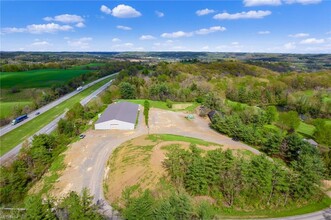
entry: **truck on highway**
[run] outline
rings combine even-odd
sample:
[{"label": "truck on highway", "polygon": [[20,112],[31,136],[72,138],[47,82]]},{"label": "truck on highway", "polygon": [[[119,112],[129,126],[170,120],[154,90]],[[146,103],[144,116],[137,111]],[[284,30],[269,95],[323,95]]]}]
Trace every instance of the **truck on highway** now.
[{"label": "truck on highway", "polygon": [[82,86],[79,87],[75,90],[80,91],[82,90]]},{"label": "truck on highway", "polygon": [[12,125],[14,125],[28,118],[27,114],[23,114],[25,115],[22,115],[18,117],[13,120],[12,121]]}]

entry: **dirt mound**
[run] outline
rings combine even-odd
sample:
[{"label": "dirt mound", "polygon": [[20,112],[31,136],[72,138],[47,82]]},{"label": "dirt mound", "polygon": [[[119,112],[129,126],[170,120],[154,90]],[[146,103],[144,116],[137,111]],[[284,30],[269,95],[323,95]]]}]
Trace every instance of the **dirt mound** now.
[{"label": "dirt mound", "polygon": [[[163,141],[159,140],[155,141],[149,140],[148,136],[144,135],[123,144],[118,148],[114,152],[108,163],[109,172],[106,176],[105,182],[106,188],[106,198],[112,202],[121,197],[122,191],[127,187],[135,185],[139,185],[139,188],[143,190],[148,188],[152,190],[156,188],[157,184],[162,177],[166,177],[166,172],[162,164],[166,156],[167,151],[166,147],[179,147],[185,149],[189,149],[190,143],[182,141]],[[198,148],[206,151],[220,148],[220,146],[203,146],[197,145]]]}]

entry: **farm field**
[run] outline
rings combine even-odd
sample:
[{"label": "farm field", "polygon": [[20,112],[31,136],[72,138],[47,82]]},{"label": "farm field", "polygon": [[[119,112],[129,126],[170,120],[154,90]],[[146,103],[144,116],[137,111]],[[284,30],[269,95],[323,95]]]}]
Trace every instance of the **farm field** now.
[{"label": "farm field", "polygon": [[43,88],[50,87],[55,84],[59,83],[63,83],[73,78],[78,76],[89,72],[89,70],[75,69],[69,69],[65,70],[61,69],[43,69],[39,70],[34,70],[22,72],[0,72],[0,84],[3,89],[9,89],[14,87],[19,88]]},{"label": "farm field", "polygon": [[31,102],[27,101],[23,102],[0,102],[0,118],[3,118],[9,116],[11,112],[15,106],[21,106],[23,107],[27,105],[31,104]]},{"label": "farm field", "polygon": [[73,107],[72,106],[107,82],[109,81],[109,78],[94,85],[71,98],[65,101],[57,106],[42,114],[38,117],[25,124],[14,130],[0,137],[1,146],[0,151],[0,156],[4,155],[7,152],[22,142],[29,137],[63,113],[64,113],[65,109],[69,109]]}]

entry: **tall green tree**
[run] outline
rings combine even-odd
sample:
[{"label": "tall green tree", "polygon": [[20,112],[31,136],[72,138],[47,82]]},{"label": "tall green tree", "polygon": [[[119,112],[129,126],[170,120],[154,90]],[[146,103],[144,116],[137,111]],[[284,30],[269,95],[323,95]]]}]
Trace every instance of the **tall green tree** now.
[{"label": "tall green tree", "polygon": [[120,92],[122,98],[127,99],[135,99],[136,97],[136,91],[135,87],[131,84],[127,82],[123,82],[119,84]]}]

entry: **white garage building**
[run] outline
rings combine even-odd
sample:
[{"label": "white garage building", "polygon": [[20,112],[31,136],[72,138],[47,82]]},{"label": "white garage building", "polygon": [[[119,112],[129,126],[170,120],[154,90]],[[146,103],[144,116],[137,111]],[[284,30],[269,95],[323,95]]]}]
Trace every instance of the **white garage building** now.
[{"label": "white garage building", "polygon": [[95,124],[95,129],[98,130],[114,129],[123,130],[134,130],[136,120],[138,112],[138,108],[139,108],[138,104],[135,104],[127,102],[118,102],[120,103],[116,103],[110,104]]}]

